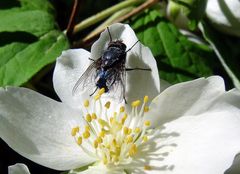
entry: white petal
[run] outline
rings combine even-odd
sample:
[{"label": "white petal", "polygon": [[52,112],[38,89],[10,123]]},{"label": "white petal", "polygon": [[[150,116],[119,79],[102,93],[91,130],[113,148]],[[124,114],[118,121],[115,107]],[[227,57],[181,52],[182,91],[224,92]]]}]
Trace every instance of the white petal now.
[{"label": "white petal", "polygon": [[[149,48],[145,47],[141,43],[137,43],[127,54],[125,67],[130,68],[147,68],[152,70],[150,71],[139,70],[127,71],[126,74],[126,93],[127,101],[131,102],[137,99],[139,99],[147,95],[152,99],[154,97],[160,92],[160,85],[158,71],[157,67],[156,62]],[[134,32],[129,25],[117,23],[110,26],[109,29],[113,40],[122,40],[127,47],[127,50],[133,46],[138,40]],[[107,47],[110,40],[107,30],[105,30],[101,35],[99,39],[92,45],[91,52],[91,58],[96,59],[100,58],[102,56],[103,52]]]},{"label": "white petal", "polygon": [[199,115],[200,116],[185,116],[164,125],[164,126],[158,136],[153,139],[155,141],[149,143],[148,151],[142,153],[143,158],[141,166],[148,165],[152,168],[151,171],[145,173],[154,174],[221,174],[230,167],[235,155],[240,152],[240,110],[235,107],[235,112],[221,111],[223,112],[211,112]]},{"label": "white petal", "polygon": [[113,170],[106,168],[107,167],[101,164],[97,165],[89,166],[90,167],[86,170],[78,172],[76,171],[71,171],[73,172],[69,174],[126,174],[123,170],[119,169],[121,170]]},{"label": "white petal", "polygon": [[208,107],[214,103],[215,99],[225,92],[224,82],[222,78],[218,76],[213,76],[206,79],[201,78],[199,79],[187,82],[181,83],[171,86],[165,90],[158,96],[157,96],[150,105],[149,115],[148,119],[152,120],[153,126],[158,125],[185,115],[193,115],[203,113]]},{"label": "white petal", "polygon": [[73,126],[82,125],[83,123],[81,115],[81,112],[72,109],[63,104],[41,95],[28,89],[22,88],[12,88],[14,87],[5,89],[0,88],[0,137],[12,148],[18,153],[31,160],[47,167],[59,170],[64,170],[76,168],[93,162],[93,159],[81,151],[81,150],[77,145],[71,135],[71,129]]},{"label": "white petal", "polygon": [[[138,40],[134,32],[129,25],[125,24],[117,23],[110,26],[109,27],[110,33],[113,41],[118,40],[122,40],[127,47],[127,50],[133,46]],[[91,58],[93,59],[97,59],[101,57],[103,53],[103,52],[107,47],[108,43],[110,42],[110,38],[107,30],[105,30],[105,31],[101,33],[100,38],[92,45],[91,52]],[[137,43],[136,47],[138,45]]]},{"label": "white petal", "polygon": [[80,107],[82,102],[86,97],[86,95],[82,94],[73,95],[72,93],[74,85],[75,85],[77,81],[85,71],[90,64],[91,63],[89,59],[91,54],[87,51],[83,49],[72,49],[70,50],[64,51],[61,56],[57,58],[56,64],[53,76],[53,82],[54,88],[59,97],[60,97],[61,101],[71,106],[72,107]]},{"label": "white petal", "polygon": [[8,167],[8,174],[30,174],[30,173],[27,166],[24,164],[18,163],[14,165]]}]

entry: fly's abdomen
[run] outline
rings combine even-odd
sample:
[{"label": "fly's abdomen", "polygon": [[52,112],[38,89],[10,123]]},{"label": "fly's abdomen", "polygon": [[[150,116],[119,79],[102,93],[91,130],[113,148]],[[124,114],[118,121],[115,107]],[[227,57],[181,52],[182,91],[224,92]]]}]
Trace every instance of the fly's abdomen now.
[{"label": "fly's abdomen", "polygon": [[109,89],[107,85],[107,81],[108,75],[107,71],[104,71],[102,68],[100,71],[99,69],[98,77],[98,81],[97,79],[96,85],[99,89],[104,88],[106,93],[107,92],[108,92]]}]

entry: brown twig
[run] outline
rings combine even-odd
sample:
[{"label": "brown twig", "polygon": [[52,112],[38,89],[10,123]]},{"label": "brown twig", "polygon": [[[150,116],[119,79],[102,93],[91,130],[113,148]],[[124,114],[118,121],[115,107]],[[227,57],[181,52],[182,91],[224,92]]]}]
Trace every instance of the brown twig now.
[{"label": "brown twig", "polygon": [[116,20],[112,22],[114,23],[121,22],[131,17],[136,14],[137,14],[150,7],[159,1],[157,0],[147,0],[147,1],[138,7],[134,9],[134,10],[129,13],[125,15],[120,18],[116,19]]},{"label": "brown twig", "polygon": [[[129,13],[117,19],[112,22],[113,23],[121,22],[135,15],[136,14],[137,14],[150,7],[158,2],[158,0],[148,0],[133,10]],[[86,36],[86,37],[82,39],[82,43],[88,43],[95,39],[95,38],[104,30],[100,31],[89,37],[90,36]]]},{"label": "brown twig", "polygon": [[75,20],[77,13],[78,8],[79,10],[80,0],[74,0],[74,2],[70,18],[69,17],[69,21],[66,31],[67,38],[68,37],[71,41],[72,37],[75,24]]}]

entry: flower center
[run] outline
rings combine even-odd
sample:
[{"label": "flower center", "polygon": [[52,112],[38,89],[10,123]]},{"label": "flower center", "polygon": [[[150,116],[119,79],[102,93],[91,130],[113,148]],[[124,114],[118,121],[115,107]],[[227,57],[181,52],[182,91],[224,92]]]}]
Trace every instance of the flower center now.
[{"label": "flower center", "polygon": [[[81,127],[77,126],[73,128],[71,134],[74,138],[76,142],[82,150],[88,154],[97,158],[105,165],[111,165],[128,164],[132,161],[134,156],[138,153],[138,146],[148,141],[148,133],[147,129],[152,123],[148,120],[144,119],[146,111],[147,113],[150,108],[146,105],[148,101],[148,96],[145,96],[143,100],[143,105],[139,99],[131,103],[131,110],[130,114],[127,113],[124,106],[122,106],[116,111],[112,110],[111,106],[111,102],[109,101],[102,105],[101,96],[104,92],[104,89],[100,89],[95,97],[92,104],[87,100],[84,103],[84,107],[86,111],[84,118],[85,122],[85,127]],[[95,106],[99,105],[99,107]]]}]

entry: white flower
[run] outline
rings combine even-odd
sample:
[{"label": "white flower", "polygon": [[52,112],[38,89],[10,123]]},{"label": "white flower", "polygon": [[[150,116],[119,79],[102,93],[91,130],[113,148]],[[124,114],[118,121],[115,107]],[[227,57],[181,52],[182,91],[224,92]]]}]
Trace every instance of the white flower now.
[{"label": "white flower", "polygon": [[[83,92],[73,97],[71,92],[74,85],[87,66],[85,62],[89,60],[89,53],[83,50],[70,50],[66,52],[58,59],[53,79],[55,89],[62,101],[58,102],[28,89],[11,87],[0,89],[0,136],[9,146],[22,155],[29,159],[47,167],[59,170],[69,170],[88,166],[86,170],[77,172],[81,174],[113,174],[136,173],[193,174],[220,174],[230,167],[236,154],[240,151],[240,95],[238,90],[225,91],[223,79],[216,76],[205,79],[203,78],[171,86],[158,95],[159,83],[155,62],[149,49],[140,45],[128,54],[126,66],[133,67],[135,63],[131,64],[131,54],[135,53],[135,61],[140,66],[144,63],[153,70],[150,74],[138,71],[127,74],[127,101],[132,104],[131,108],[123,106],[110,99],[100,89],[95,95],[96,97],[90,97]],[[130,47],[136,38],[133,32],[128,25],[116,24],[110,27],[114,38],[122,39]],[[101,46],[107,42],[106,31],[93,46],[91,58],[99,57],[98,52],[102,50]],[[154,95],[157,96],[150,102]]]},{"label": "white flower", "polygon": [[222,1],[216,0],[209,0],[207,4],[206,10],[206,14],[209,20],[216,29],[227,34],[231,34],[231,35],[240,37],[240,31],[239,33],[240,27],[240,1],[238,0],[220,0]]},{"label": "white flower", "polygon": [[28,167],[24,164],[20,163],[18,163],[14,165],[8,167],[8,174],[30,174]]}]

